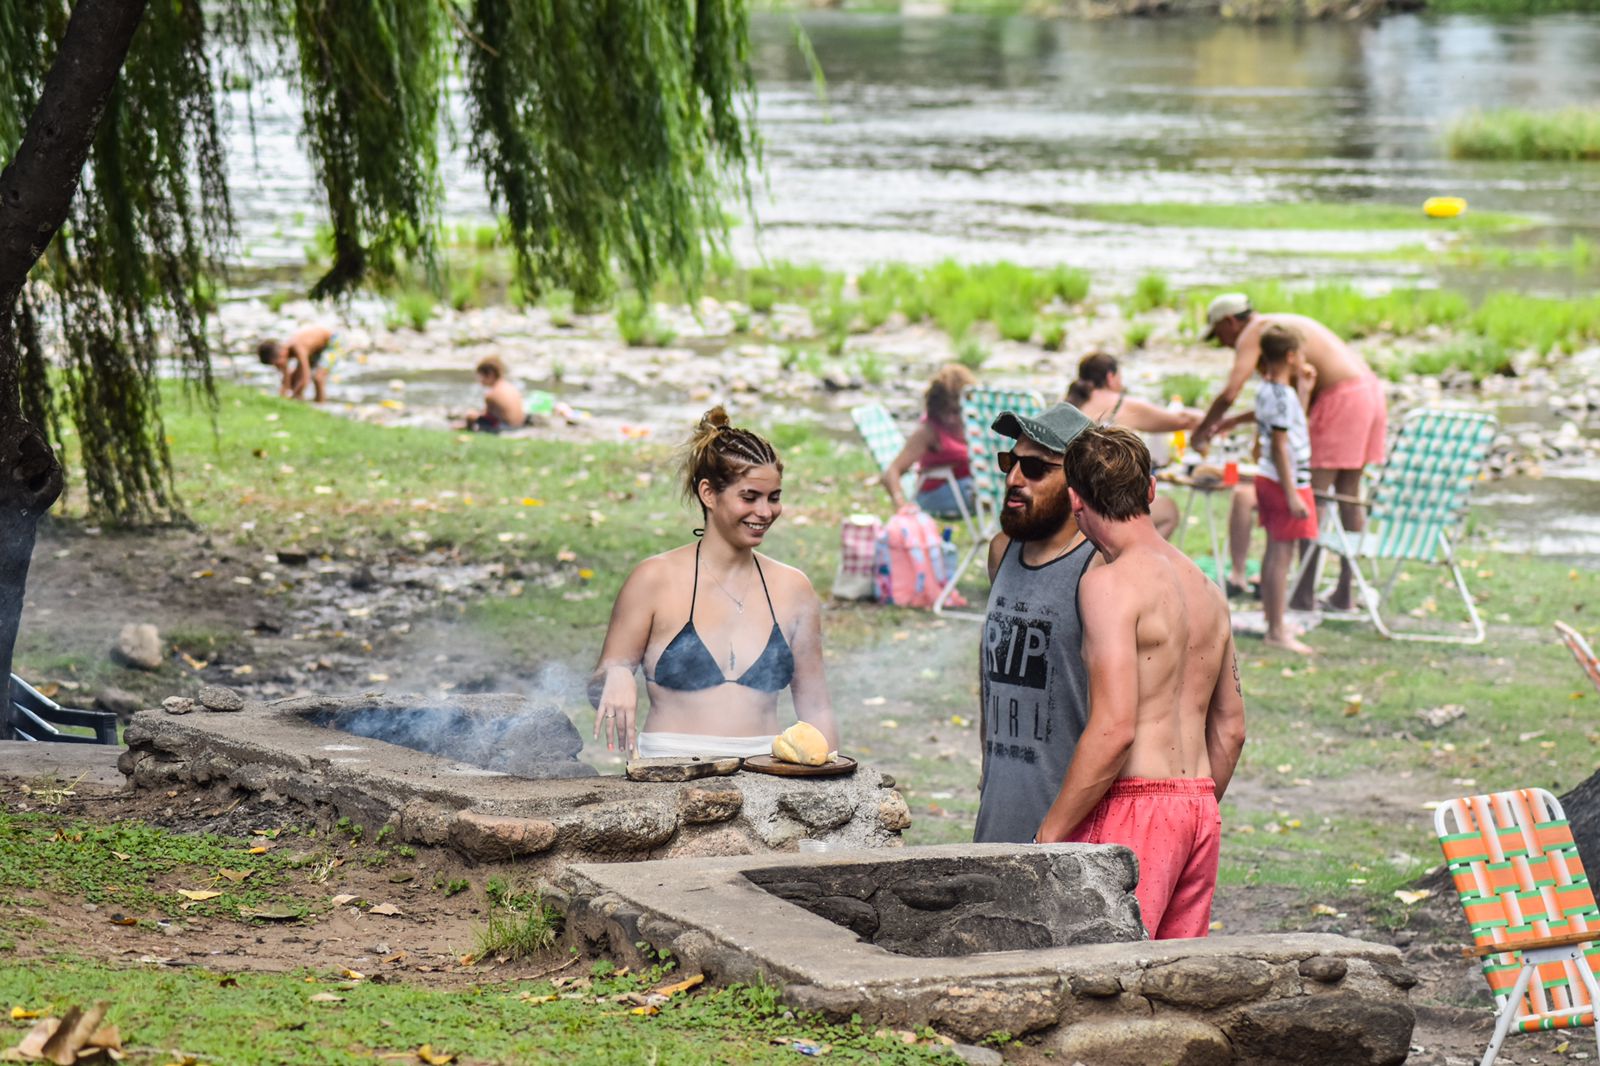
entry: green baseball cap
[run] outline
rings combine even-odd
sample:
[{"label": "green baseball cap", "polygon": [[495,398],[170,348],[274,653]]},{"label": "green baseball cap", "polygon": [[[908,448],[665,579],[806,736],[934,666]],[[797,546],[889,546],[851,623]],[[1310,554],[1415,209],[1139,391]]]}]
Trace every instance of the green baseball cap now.
[{"label": "green baseball cap", "polygon": [[1054,452],[1064,454],[1070,444],[1084,431],[1092,427],[1093,423],[1076,407],[1067,403],[1060,403],[1032,419],[1012,411],[1003,411],[992,424],[992,430],[1001,435],[1015,439],[1025,437]]}]

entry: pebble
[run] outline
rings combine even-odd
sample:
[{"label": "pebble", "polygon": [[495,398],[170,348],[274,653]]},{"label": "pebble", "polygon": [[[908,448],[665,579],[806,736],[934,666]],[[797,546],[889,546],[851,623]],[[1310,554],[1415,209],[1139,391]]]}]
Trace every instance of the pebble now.
[{"label": "pebble", "polygon": [[214,685],[205,685],[200,688],[198,695],[199,702],[205,709],[215,712],[233,712],[241,710],[244,705],[243,698],[235,691],[224,686]]},{"label": "pebble", "polygon": [[185,715],[193,712],[197,706],[194,700],[186,697],[171,696],[162,700],[162,707],[165,712],[172,715]]}]

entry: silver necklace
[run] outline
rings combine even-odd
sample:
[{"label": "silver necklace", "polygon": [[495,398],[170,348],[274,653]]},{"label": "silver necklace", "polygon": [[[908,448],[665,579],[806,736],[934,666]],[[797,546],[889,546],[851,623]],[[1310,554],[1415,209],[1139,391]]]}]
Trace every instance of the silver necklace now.
[{"label": "silver necklace", "polygon": [[714,572],[708,571],[717,587],[732,601],[738,614],[744,614],[744,601],[748,596],[750,585],[750,579],[748,575],[742,591],[743,595],[736,598],[719,579]]}]

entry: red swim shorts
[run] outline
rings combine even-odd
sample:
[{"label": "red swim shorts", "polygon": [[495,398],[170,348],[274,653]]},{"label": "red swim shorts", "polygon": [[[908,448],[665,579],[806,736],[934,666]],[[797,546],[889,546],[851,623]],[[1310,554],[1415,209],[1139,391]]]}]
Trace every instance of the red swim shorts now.
[{"label": "red swim shorts", "polygon": [[1126,777],[1117,781],[1068,840],[1081,843],[1120,844],[1131,847],[1139,861],[1139,879],[1136,892],[1144,922],[1153,939],[1197,938],[1207,936],[1219,862],[1220,814],[1212,778],[1152,780]]},{"label": "red swim shorts", "polygon": [[1255,488],[1260,525],[1265,529],[1271,541],[1315,540],[1318,535],[1317,506],[1312,488],[1300,487],[1297,493],[1306,506],[1307,516],[1302,519],[1293,517],[1289,510],[1286,495],[1281,485],[1276,480],[1256,475]]},{"label": "red swim shorts", "polygon": [[1323,389],[1314,398],[1307,416],[1313,469],[1358,470],[1367,464],[1384,462],[1387,408],[1382,386],[1376,376],[1369,373]]}]

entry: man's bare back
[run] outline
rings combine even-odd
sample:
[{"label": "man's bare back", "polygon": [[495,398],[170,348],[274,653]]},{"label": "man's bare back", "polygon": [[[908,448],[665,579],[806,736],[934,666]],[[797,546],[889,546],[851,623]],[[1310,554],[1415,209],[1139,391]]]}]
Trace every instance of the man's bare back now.
[{"label": "man's bare back", "polygon": [[1132,673],[1136,684],[1134,738],[1120,777],[1155,779],[1212,777],[1213,769],[1207,747],[1207,723],[1220,686],[1233,688],[1233,650],[1227,605],[1220,590],[1182,553],[1163,540],[1147,547],[1141,545],[1085,575],[1080,593],[1083,608],[1086,660],[1102,648],[1113,655],[1122,644],[1121,656],[1133,652]]}]

